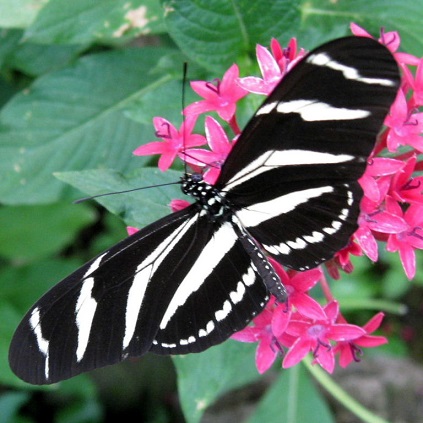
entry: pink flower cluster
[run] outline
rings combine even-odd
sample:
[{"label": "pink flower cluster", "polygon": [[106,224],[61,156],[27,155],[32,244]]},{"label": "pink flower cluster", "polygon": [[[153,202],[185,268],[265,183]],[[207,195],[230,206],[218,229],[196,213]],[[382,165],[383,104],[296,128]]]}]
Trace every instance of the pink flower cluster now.
[{"label": "pink flower cluster", "polygon": [[[415,276],[416,268],[415,249],[423,249],[423,176],[415,176],[423,167],[417,156],[423,151],[423,113],[418,110],[423,104],[423,60],[409,54],[398,52],[400,38],[397,32],[382,32],[379,41],[390,49],[402,70],[402,84],[368,164],[367,169],[360,182],[364,191],[359,226],[349,245],[325,265],[330,275],[338,280],[340,269],[350,273],[353,269],[349,255],[366,255],[373,261],[378,260],[378,241],[385,243],[387,252],[398,252],[406,275],[410,279]],[[265,372],[282,352],[284,368],[298,364],[310,351],[316,362],[329,372],[333,372],[336,355],[342,367],[358,359],[362,347],[373,347],[386,343],[385,337],[371,335],[382,323],[383,313],[378,313],[363,327],[347,323],[340,312],[338,303],[333,297],[321,267],[304,272],[286,271],[279,263],[270,259],[290,295],[286,304],[278,304],[272,299],[261,314],[255,318],[252,325],[234,335],[234,339],[245,342],[258,342],[256,361],[259,372]],[[160,154],[159,167],[164,172],[178,156],[196,171],[203,171],[206,182],[214,183],[219,175],[219,169],[240,133],[236,117],[237,102],[249,93],[268,95],[285,74],[305,53],[303,49],[298,50],[296,40],[292,38],[287,47],[283,49],[277,40],[271,40],[271,51],[259,45],[256,50],[262,78],[250,76],[240,79],[238,65],[232,65],[222,77],[211,82],[197,81],[191,83],[192,89],[204,99],[187,106],[184,111],[185,119],[179,130],[164,118],[153,119],[157,137],[162,139],[142,146],[133,151],[137,155]],[[229,125],[234,135],[230,139],[217,119],[211,116],[205,118],[205,136],[193,133],[198,115],[213,112]],[[323,307],[308,293],[318,282],[322,287],[327,303]],[[354,35],[372,37],[366,31],[352,23],[351,28]],[[173,210],[181,209],[189,203],[184,200],[175,200],[171,205]],[[209,149],[197,148],[208,144]]]}]

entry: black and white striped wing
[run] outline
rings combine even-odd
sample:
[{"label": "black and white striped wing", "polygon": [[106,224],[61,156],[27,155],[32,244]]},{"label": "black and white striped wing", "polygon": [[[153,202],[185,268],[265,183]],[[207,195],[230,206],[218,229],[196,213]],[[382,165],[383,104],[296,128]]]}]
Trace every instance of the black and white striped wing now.
[{"label": "black and white striped wing", "polygon": [[399,84],[398,67],[391,53],[375,40],[369,38],[347,37],[326,44],[310,53],[289,72],[251,119],[224,165],[217,186],[227,193],[226,197],[237,207],[236,215],[251,234],[266,250],[282,264],[300,270],[311,268],[328,259],[345,246],[356,228],[362,191],[357,181],[362,176],[377,136],[396,94]]},{"label": "black and white striped wing", "polygon": [[149,351],[164,354],[198,352],[222,342],[235,332],[243,328],[267,303],[269,295],[250,258],[242,246],[232,224],[228,222],[220,226],[212,223],[194,207],[172,214],[143,229],[92,260],[50,290],[27,314],[15,333],[10,349],[9,358],[12,369],[21,379],[34,384],[53,383],[93,369],[116,363],[130,357],[137,357]]},{"label": "black and white striped wing", "polygon": [[356,227],[362,193],[357,181],[363,173],[378,132],[393,100],[399,83],[398,69],[392,55],[376,41],[365,38],[345,38],[325,45],[313,51],[286,76],[248,124],[226,161],[216,185],[203,190],[204,181],[193,186],[199,200],[189,208],[159,220],[98,256],[61,282],[37,302],[24,318],[13,338],[9,354],[10,367],[22,379],[34,384],[52,383],[150,351],[161,354],[198,352],[223,341],[246,325],[267,303],[270,291],[282,302],[287,294],[261,250],[259,245],[283,264],[298,269],[307,269],[330,258],[347,243]]}]

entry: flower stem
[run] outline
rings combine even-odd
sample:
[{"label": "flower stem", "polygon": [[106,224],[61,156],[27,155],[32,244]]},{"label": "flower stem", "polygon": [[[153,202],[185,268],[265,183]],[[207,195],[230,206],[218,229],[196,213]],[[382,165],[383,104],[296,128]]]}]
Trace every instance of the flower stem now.
[{"label": "flower stem", "polygon": [[382,311],[393,314],[398,315],[405,315],[407,312],[407,306],[403,304],[391,301],[378,299],[342,299],[342,311],[354,310],[354,311],[363,309],[366,310],[373,310]]},{"label": "flower stem", "polygon": [[307,369],[314,377],[324,389],[328,392],[338,401],[351,412],[362,420],[367,423],[390,423],[381,417],[376,415],[366,408],[351,396],[325,372],[317,365],[312,365],[312,360],[309,355],[302,361]]}]

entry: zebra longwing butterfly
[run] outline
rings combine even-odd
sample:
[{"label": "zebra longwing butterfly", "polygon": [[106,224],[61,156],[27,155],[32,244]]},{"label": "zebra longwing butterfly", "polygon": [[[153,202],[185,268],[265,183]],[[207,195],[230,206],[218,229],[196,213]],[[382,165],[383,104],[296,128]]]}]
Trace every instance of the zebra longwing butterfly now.
[{"label": "zebra longwing butterfly", "polygon": [[244,328],[265,306],[271,294],[280,302],[286,301],[287,292],[266,257],[270,255],[284,266],[299,270],[312,268],[329,259],[347,244],[356,228],[362,191],[357,181],[362,175],[378,134],[399,86],[399,71],[393,56],[384,46],[369,38],[348,37],[325,44],[306,55],[283,79],[251,119],[223,165],[217,183],[209,186],[198,173],[182,177],[182,191],[194,197],[195,203],[183,210],[169,215],[151,224],[87,263],[46,293],[29,311],[17,329],[11,344],[9,358],[12,370],[22,379],[33,384],[48,384],[149,352],[160,354],[182,354],[202,351],[225,340],[235,332]]}]

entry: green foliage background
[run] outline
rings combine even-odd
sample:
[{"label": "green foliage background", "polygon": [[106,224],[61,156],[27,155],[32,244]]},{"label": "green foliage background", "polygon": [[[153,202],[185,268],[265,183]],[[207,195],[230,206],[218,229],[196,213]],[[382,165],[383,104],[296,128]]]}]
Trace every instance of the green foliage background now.
[{"label": "green foliage background", "polygon": [[[104,214],[94,203],[72,204],[72,200],[84,196],[178,180],[180,173],[176,170],[162,175],[150,159],[131,156],[137,146],[155,139],[152,117],[162,116],[178,125],[181,120],[182,62],[189,61],[189,78],[211,80],[219,76],[236,61],[244,75],[258,73],[254,52],[256,44],[268,45],[273,36],[284,44],[294,35],[302,46],[309,49],[327,40],[349,34],[349,23],[355,21],[377,36],[381,27],[400,31],[403,49],[416,55],[423,53],[423,6],[420,0],[367,1],[285,0],[166,0],[0,0],[0,384],[0,422],[41,422],[39,398],[51,422],[102,422],[110,411],[124,417],[127,398],[135,398],[127,407],[133,411],[136,403],[137,421],[161,422],[177,420],[164,399],[173,389],[174,375],[168,361],[150,358],[95,372],[92,378],[85,375],[49,388],[30,387],[16,378],[8,368],[7,353],[12,333],[29,306],[51,286],[86,260],[125,236],[124,226],[114,215],[121,217],[127,224],[140,227],[168,213],[169,200],[181,196],[176,186],[102,198],[99,202],[114,214]],[[187,422],[199,422],[204,410],[223,393],[259,378],[254,366],[254,346],[230,341],[203,354],[175,358],[181,406]],[[333,421],[327,406],[304,370],[292,370],[281,373],[251,418],[250,422],[313,421],[318,409],[320,423]],[[337,294],[347,308],[356,309],[372,299],[395,300],[408,288],[397,261],[390,259],[378,286],[367,267],[361,267],[341,284]],[[256,106],[246,102],[239,120],[245,123]],[[195,98],[188,92],[188,102]],[[299,406],[305,401],[313,406]]]}]

